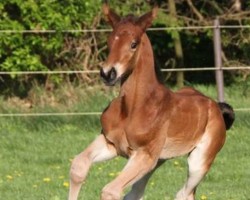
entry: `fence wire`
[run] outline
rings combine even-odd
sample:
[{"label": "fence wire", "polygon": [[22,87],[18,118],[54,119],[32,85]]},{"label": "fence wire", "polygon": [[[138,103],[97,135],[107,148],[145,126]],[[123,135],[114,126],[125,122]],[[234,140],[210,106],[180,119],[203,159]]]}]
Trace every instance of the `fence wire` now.
[{"label": "fence wire", "polygon": [[[0,34],[36,34],[40,33],[44,34],[55,33],[96,33],[111,32],[113,29],[95,29],[73,30],[67,30],[0,30]],[[0,113],[0,117],[40,117],[61,116],[100,116],[102,112],[62,112],[60,113]],[[216,26],[212,25],[213,26],[194,26],[184,27],[186,26],[180,27],[166,27],[150,28],[146,31],[168,31],[179,30],[177,31],[184,30],[190,30],[221,29],[249,29],[250,25],[220,25]],[[75,74],[79,73],[86,74],[95,74],[99,73],[99,70],[68,70],[66,71],[0,71],[0,75],[19,75],[52,74]],[[185,72],[192,71],[206,71],[227,70],[225,71],[234,70],[250,70],[250,66],[236,66],[234,67],[226,67],[218,68],[214,67],[192,68],[183,68],[165,69],[161,69],[162,72],[174,72],[181,71]],[[234,110],[237,112],[250,112],[250,108],[235,108]]]},{"label": "fence wire", "polygon": [[[250,27],[250,25],[220,25],[216,26],[213,25],[209,26],[186,26],[166,27],[162,27],[150,28],[146,30],[149,31],[164,31],[183,30],[198,30],[213,29],[217,28],[222,29],[249,29]],[[0,33],[6,34],[25,33],[45,33],[43,34],[50,33],[93,33],[110,32],[113,30],[111,29],[82,29],[76,30],[67,29],[63,30],[0,30]]]},{"label": "fence wire", "polygon": [[[0,113],[0,117],[45,117],[62,116],[66,116],[64,117],[73,116],[99,116],[103,113],[101,112],[65,112],[66,113],[62,112],[58,113]],[[237,112],[250,112],[250,108],[235,108],[234,111]]]},{"label": "fence wire", "polygon": [[[98,74],[99,72],[99,70],[73,70],[61,71],[57,70],[59,71],[0,71],[0,75],[23,75],[48,74],[80,74],[78,73],[87,74]],[[223,70],[227,71],[234,70],[250,70],[250,66],[237,66],[235,67],[221,67],[223,68],[209,67],[191,68],[181,68],[165,69],[161,69],[162,72],[176,72],[181,71],[185,72],[192,71],[210,71]]]}]

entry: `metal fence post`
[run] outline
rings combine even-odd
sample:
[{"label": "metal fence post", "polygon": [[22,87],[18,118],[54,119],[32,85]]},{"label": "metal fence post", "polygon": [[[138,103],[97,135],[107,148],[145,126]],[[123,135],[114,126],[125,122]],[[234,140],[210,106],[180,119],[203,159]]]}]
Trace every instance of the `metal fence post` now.
[{"label": "metal fence post", "polygon": [[216,70],[215,72],[217,88],[217,98],[219,102],[224,102],[224,82],[222,64],[221,47],[221,43],[220,26],[219,19],[215,19],[214,22],[213,41],[214,39],[214,50],[215,66]]}]

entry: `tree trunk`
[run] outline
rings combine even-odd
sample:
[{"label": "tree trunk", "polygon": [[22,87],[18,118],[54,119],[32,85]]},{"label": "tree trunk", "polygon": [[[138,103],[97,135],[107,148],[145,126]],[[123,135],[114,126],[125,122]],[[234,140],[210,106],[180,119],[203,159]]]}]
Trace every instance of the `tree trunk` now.
[{"label": "tree trunk", "polygon": [[[184,68],[184,63],[183,54],[182,45],[179,32],[177,30],[174,39],[173,37],[175,50],[177,64],[177,68]],[[173,24],[177,24],[176,11],[175,0],[168,0],[169,10],[170,16],[173,23]],[[184,72],[177,72],[176,83],[177,87],[179,87],[179,88],[184,86]]]}]

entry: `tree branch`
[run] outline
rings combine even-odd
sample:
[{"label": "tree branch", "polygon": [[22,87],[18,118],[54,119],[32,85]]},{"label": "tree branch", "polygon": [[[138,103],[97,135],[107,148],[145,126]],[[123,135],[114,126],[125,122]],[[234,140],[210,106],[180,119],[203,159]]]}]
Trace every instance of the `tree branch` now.
[{"label": "tree branch", "polygon": [[220,15],[222,15],[224,13],[223,9],[220,8],[216,2],[209,0],[205,1],[205,2],[215,9],[218,13]]},{"label": "tree branch", "polygon": [[202,15],[196,8],[193,4],[191,0],[187,0],[187,2],[189,6],[193,12],[198,18],[201,22],[202,20],[203,22],[204,18]]},{"label": "tree branch", "polygon": [[227,13],[220,16],[219,17],[219,18],[227,20],[232,19],[238,20],[239,18],[244,19],[242,18],[247,19],[249,19],[250,17],[250,11],[241,11],[243,12],[233,13]]}]

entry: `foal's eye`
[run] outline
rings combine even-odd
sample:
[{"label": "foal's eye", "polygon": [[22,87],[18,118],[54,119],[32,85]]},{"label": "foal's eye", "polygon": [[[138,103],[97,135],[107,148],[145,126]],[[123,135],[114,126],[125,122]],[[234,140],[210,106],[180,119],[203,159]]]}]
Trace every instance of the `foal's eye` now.
[{"label": "foal's eye", "polygon": [[134,50],[135,50],[138,44],[137,42],[132,42],[131,45],[131,49]]}]

